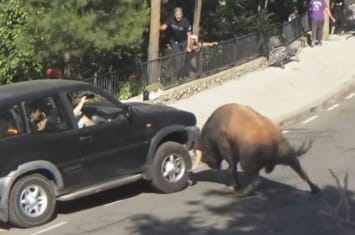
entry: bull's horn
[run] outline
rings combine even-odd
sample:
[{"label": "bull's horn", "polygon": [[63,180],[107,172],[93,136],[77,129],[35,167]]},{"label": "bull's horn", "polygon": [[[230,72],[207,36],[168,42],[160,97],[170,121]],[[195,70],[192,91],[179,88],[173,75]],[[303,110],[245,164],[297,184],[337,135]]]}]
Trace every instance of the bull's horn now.
[{"label": "bull's horn", "polygon": [[196,158],[193,166],[192,169],[196,169],[199,165],[201,161],[202,157],[202,151],[197,149],[193,152],[195,152],[195,158]]},{"label": "bull's horn", "polygon": [[307,141],[303,141],[302,145],[296,150],[296,155],[299,156],[304,154],[309,151],[309,150],[312,146],[313,144],[313,140],[309,140]]}]

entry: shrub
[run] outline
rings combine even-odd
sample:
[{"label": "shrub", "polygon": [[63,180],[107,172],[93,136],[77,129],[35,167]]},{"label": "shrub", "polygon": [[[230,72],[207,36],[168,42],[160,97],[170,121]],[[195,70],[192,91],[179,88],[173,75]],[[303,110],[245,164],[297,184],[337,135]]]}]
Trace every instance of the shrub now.
[{"label": "shrub", "polygon": [[120,82],[119,86],[119,90],[117,94],[117,98],[121,100],[125,100],[135,96],[138,95],[143,92],[143,86],[141,82],[137,80],[126,80],[128,81]]}]

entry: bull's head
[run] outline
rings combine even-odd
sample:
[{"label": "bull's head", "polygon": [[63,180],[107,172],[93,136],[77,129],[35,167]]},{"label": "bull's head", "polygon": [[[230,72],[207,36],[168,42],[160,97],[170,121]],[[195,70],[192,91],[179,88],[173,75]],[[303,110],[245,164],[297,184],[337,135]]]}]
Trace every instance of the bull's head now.
[{"label": "bull's head", "polygon": [[278,148],[278,155],[279,157],[276,163],[277,164],[284,164],[289,165],[293,163],[294,159],[304,154],[309,151],[312,146],[313,142],[313,140],[303,141],[303,143],[298,147],[294,147],[290,144],[286,138],[283,138],[280,142]]}]

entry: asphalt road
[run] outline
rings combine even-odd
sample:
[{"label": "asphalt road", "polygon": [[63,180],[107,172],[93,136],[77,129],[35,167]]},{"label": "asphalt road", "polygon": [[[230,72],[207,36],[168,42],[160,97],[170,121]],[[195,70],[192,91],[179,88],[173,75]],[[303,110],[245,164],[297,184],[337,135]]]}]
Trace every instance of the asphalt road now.
[{"label": "asphalt road", "polygon": [[[225,186],[226,176],[225,172],[214,172],[202,167],[197,174],[198,183],[178,193],[165,195],[152,192],[146,184],[138,183],[83,199],[58,205],[58,216],[50,223],[36,228],[28,229],[3,228],[0,234],[49,234],[53,235],[86,234],[140,234],[145,235],[180,234],[212,234],[232,234],[251,235],[258,234],[269,235],[310,234],[314,235],[355,234],[355,147],[354,142],[355,124],[355,93],[345,95],[342,100],[330,102],[328,106],[309,114],[293,125],[286,128],[285,133],[294,145],[299,144],[304,138],[310,138],[314,140],[313,148],[301,159],[301,163],[313,181],[321,186],[322,193],[318,195],[310,194],[308,186],[288,167],[279,166],[269,175],[261,174],[262,182],[256,195],[241,199],[235,197],[234,193]],[[348,172],[348,180],[346,184],[349,189],[345,194],[341,194],[344,187],[344,178]],[[336,179],[340,180],[340,189],[336,183]],[[243,182],[248,179],[241,173]],[[329,169],[333,171],[336,177],[332,176]]]}]

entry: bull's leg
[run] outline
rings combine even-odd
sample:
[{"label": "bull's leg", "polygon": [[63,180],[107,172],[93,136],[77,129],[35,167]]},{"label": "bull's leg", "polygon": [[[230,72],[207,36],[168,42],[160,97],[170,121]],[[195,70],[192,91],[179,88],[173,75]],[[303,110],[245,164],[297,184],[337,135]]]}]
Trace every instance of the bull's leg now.
[{"label": "bull's leg", "polygon": [[234,156],[233,151],[227,139],[225,137],[219,139],[218,146],[219,152],[223,158],[227,161],[228,165],[228,169],[227,170],[230,176],[230,185],[234,190],[238,190],[241,188],[239,180],[238,175],[237,169],[238,157]]},{"label": "bull's leg", "polygon": [[315,194],[320,192],[320,188],[315,184],[312,182],[311,181],[306,173],[302,168],[298,159],[296,158],[294,158],[294,159],[290,165],[290,166],[303,180],[307,182],[310,187],[311,191],[311,192]]},{"label": "bull's leg", "polygon": [[265,173],[269,174],[270,173],[273,171],[276,165],[272,163],[272,164],[267,165],[264,169],[265,169]]},{"label": "bull's leg", "polygon": [[241,187],[238,175],[237,169],[237,165],[234,160],[233,158],[229,159],[226,159],[229,166],[227,170],[230,176],[230,186],[235,190],[239,190]]},{"label": "bull's leg", "polygon": [[246,197],[246,196],[254,194],[255,190],[260,183],[260,177],[259,179],[258,174],[252,174],[252,178],[248,184],[243,188],[237,192],[237,196],[240,197]]}]

